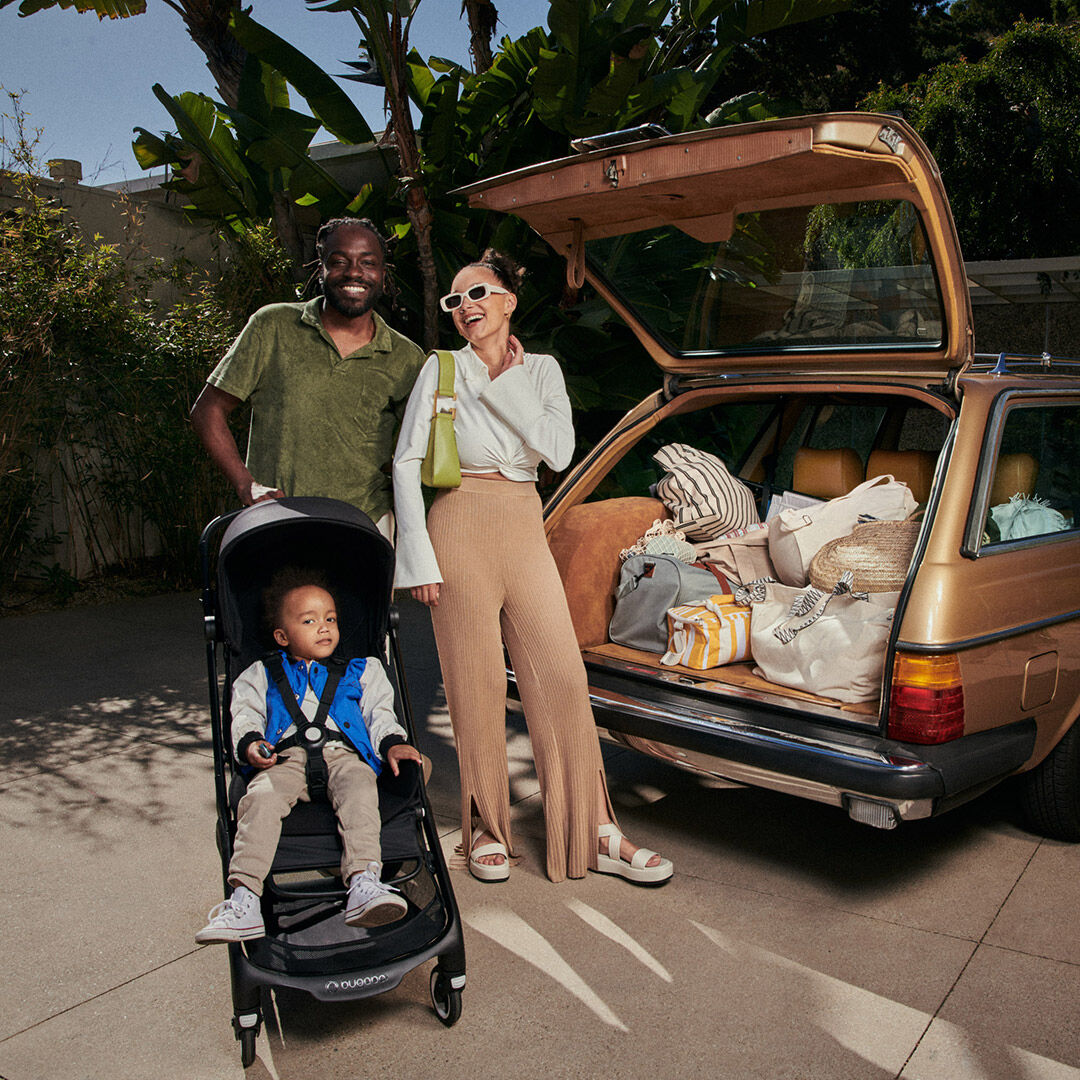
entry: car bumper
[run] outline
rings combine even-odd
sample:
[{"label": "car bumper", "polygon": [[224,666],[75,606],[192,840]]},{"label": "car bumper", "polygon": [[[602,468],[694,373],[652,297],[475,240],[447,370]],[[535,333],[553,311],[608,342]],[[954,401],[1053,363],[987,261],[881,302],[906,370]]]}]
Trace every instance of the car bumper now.
[{"label": "car bumper", "polygon": [[1032,755],[1036,731],[1034,720],[1026,720],[931,747],[891,741],[870,730],[847,728],[756,703],[722,699],[703,700],[690,694],[603,672],[590,671],[590,694],[596,725],[614,741],[696,773],[782,792],[844,808],[854,820],[888,829],[903,821],[930,817],[980,794],[1024,765]]}]

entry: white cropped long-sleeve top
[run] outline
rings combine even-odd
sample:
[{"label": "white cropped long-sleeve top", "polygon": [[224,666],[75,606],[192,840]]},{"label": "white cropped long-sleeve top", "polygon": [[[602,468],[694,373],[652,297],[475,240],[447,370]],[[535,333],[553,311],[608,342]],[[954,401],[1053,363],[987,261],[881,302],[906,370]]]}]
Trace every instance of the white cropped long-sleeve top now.
[{"label": "white cropped long-sleeve top", "polygon": [[[574,446],[571,408],[560,367],[551,355],[525,353],[523,364],[510,368],[494,379],[470,345],[454,351],[456,408],[454,425],[461,470],[472,473],[499,473],[513,481],[535,481],[541,460],[558,472],[569,464]],[[397,528],[395,587],[409,587],[443,581],[427,532],[419,469],[427,450],[438,373],[438,359],[432,354],[420,372],[406,407],[393,464],[394,497]]]}]

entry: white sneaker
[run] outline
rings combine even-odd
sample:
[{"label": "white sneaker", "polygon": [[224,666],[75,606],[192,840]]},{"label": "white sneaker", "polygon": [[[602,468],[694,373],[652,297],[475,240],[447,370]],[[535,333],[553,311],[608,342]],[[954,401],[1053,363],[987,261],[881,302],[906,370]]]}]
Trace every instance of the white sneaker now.
[{"label": "white sneaker", "polygon": [[350,926],[365,927],[381,926],[398,920],[406,914],[409,905],[396,889],[383,883],[379,878],[380,868],[377,863],[369,863],[366,870],[351,877],[344,921]]},{"label": "white sneaker", "polygon": [[197,943],[228,943],[255,939],[265,936],[265,931],[259,897],[244,886],[238,886],[229,897],[209,911],[209,923],[194,936]]}]

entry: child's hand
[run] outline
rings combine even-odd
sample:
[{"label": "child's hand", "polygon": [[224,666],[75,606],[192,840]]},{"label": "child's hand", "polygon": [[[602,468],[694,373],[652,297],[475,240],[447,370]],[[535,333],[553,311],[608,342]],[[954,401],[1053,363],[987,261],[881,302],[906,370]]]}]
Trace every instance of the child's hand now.
[{"label": "child's hand", "polygon": [[[255,741],[248,746],[246,753],[248,764],[257,769],[266,769],[277,763],[278,757],[271,745],[264,741]],[[260,748],[264,749],[264,753],[260,753]]]},{"label": "child's hand", "polygon": [[387,750],[386,758],[392,772],[397,777],[400,773],[399,764],[403,761],[410,760],[415,762],[419,765],[423,762],[420,752],[414,747],[407,744],[400,743],[392,746]]}]

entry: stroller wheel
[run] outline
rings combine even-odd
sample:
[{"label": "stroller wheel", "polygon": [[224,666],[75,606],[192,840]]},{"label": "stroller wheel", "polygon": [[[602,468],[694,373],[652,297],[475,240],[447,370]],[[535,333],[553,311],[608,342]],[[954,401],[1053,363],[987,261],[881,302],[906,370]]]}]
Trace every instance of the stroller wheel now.
[{"label": "stroller wheel", "polygon": [[241,1046],[241,1061],[244,1068],[248,1067],[254,1062],[256,1055],[256,1033],[254,1029],[243,1029],[238,1036]]},{"label": "stroller wheel", "polygon": [[236,1038],[240,1042],[242,1066],[246,1069],[254,1062],[256,1055],[256,1042],[262,1023],[262,1016],[260,1011],[240,1013],[234,1016],[233,1023]]},{"label": "stroller wheel", "polygon": [[461,1016],[462,1006],[462,998],[461,991],[452,987],[448,976],[437,967],[432,970],[430,982],[430,990],[433,1007],[437,1017],[447,1027],[453,1026]]}]

